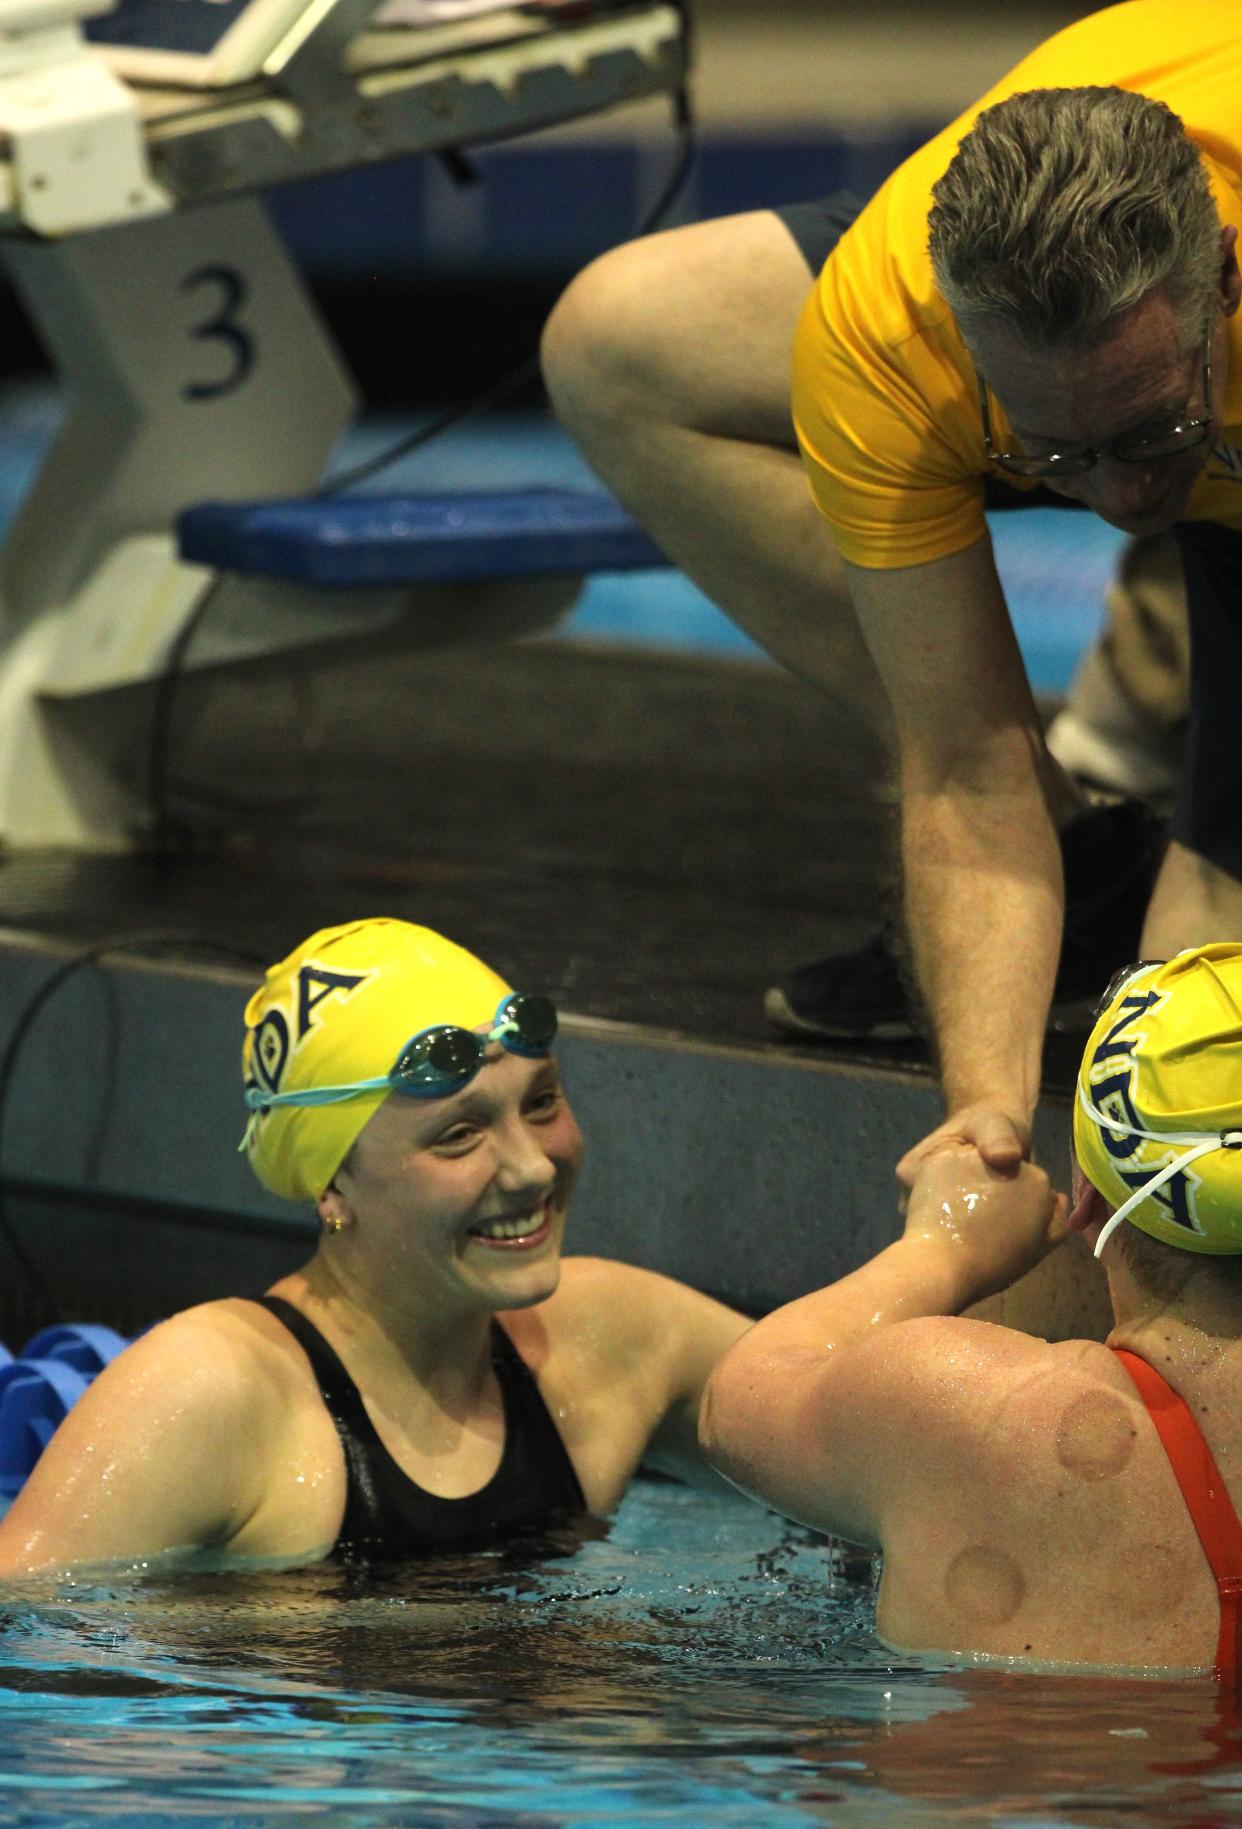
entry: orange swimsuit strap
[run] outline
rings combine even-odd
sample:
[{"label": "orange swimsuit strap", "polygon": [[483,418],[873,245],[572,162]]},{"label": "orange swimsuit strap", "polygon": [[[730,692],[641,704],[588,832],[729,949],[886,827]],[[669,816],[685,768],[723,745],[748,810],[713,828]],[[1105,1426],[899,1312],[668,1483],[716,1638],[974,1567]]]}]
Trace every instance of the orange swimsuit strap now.
[{"label": "orange swimsuit strap", "polygon": [[1242,1525],[1204,1436],[1186,1403],[1157,1371],[1138,1355],[1121,1348],[1112,1348],[1136,1387],[1160,1438],[1219,1590],[1220,1630],[1214,1675],[1236,1686],[1242,1667]]}]

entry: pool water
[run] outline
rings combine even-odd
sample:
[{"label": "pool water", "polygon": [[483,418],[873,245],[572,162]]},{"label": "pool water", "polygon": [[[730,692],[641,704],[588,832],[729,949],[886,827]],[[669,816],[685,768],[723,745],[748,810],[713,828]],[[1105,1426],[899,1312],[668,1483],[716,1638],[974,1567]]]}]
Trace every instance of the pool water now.
[{"label": "pool water", "polygon": [[895,1658],[876,1641],[870,1564],[740,1499],[639,1480],[609,1527],[580,1541],[368,1571],[326,1566],[290,1572],[126,1576],[103,1584],[64,1584],[8,1606],[0,1620],[0,1823],[50,1829],[82,1824],[330,1824],[345,1829],[568,1829],[568,1825],[734,1826],[1008,1824],[1236,1824],[1242,1809],[1242,1731],[1212,1685],[1027,1676]]},{"label": "pool water", "polygon": [[[1090,514],[1038,508],[990,515],[989,522],[998,568],[1032,687],[1036,692],[1063,695],[1082,654],[1102,622],[1104,592],[1116,568],[1124,537]],[[367,487],[375,492],[549,487],[588,489],[601,487],[565,433],[544,413],[509,413],[471,421],[377,476]],[[679,572],[600,574],[588,579],[571,615],[557,633],[560,637],[765,661],[757,645]],[[0,541],[4,536],[50,449],[64,416],[64,396],[51,382],[26,379],[0,388]],[[334,462],[347,470],[395,446],[412,429],[407,419],[374,415],[345,435]]]}]

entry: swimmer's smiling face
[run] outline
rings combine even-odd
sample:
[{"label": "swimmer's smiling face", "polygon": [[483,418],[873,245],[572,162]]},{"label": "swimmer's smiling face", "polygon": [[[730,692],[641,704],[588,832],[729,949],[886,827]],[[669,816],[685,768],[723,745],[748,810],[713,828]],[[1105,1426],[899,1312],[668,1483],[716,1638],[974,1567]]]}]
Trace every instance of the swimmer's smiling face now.
[{"label": "swimmer's smiling face", "polygon": [[[1094,511],[1107,522],[1134,536],[1166,531],[1183,516],[1196,483],[1219,436],[1226,381],[1227,342],[1225,320],[1238,306],[1238,281],[1230,241],[1228,269],[1219,299],[1213,299],[1209,347],[1212,371],[1211,401],[1204,399],[1203,341],[1197,330],[1190,338],[1164,293],[1151,293],[1123,316],[1105,341],[1085,348],[1034,350],[1000,329],[984,328],[972,336],[972,356],[1009,421],[1015,443],[1030,457],[1092,448],[1103,455],[1083,474],[1046,482],[1049,489]],[[1107,454],[1114,441],[1156,436],[1173,424],[1207,415],[1212,422],[1206,438],[1185,450],[1137,464]]]},{"label": "swimmer's smiling face", "polygon": [[463,1308],[515,1308],[541,1301],[555,1291],[569,1200],[580,1169],[583,1142],[552,1057],[526,1059],[492,1043],[479,1071],[461,1091],[440,1100],[391,1094],[365,1126],[332,1186],[349,1211],[350,1252],[359,1265],[365,1262],[382,1286],[398,1276],[409,1294],[447,1314]]}]

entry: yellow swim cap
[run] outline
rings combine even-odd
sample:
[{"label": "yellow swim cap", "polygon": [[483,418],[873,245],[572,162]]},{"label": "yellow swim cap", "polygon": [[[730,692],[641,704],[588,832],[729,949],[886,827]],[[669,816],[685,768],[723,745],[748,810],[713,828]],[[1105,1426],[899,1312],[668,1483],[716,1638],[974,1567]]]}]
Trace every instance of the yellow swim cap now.
[{"label": "yellow swim cap", "polygon": [[[489,1023],[511,987],[473,955],[429,929],[393,919],[373,918],[319,930],[269,972],[246,1006],[242,1069],[247,1083],[275,1093],[345,1083],[386,1075],[412,1036],[439,1023],[475,1029]],[[361,1130],[389,1093],[383,1087],[334,1105],[278,1107],[253,1115],[243,1145],[256,1176],[269,1190],[291,1199],[315,1199],[326,1188]]]},{"label": "yellow swim cap", "polygon": [[1164,1243],[1202,1254],[1242,1254],[1242,944],[1227,943],[1183,951],[1169,961],[1141,966],[1121,984],[1091,1033],[1080,1069],[1074,1115],[1074,1144],[1085,1175],[1116,1210],[1097,1241],[1096,1256],[1122,1218]]}]

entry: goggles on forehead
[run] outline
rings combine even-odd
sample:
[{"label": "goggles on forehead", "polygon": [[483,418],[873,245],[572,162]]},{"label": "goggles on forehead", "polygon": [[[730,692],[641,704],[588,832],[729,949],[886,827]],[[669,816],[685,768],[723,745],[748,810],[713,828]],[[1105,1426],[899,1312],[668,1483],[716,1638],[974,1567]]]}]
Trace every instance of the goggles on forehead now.
[{"label": "goggles on forehead", "polygon": [[515,1055],[536,1059],[548,1055],[557,1031],[557,1013],[550,999],[513,992],[502,1000],[487,1031],[481,1032],[446,1023],[421,1030],[406,1043],[392,1069],[383,1076],[337,1085],[307,1087],[278,1093],[253,1084],[246,1087],[245,1102],[252,1114],[287,1106],[309,1107],[339,1103],[364,1093],[385,1090],[416,1098],[435,1099],[450,1096],[470,1082],[482,1066],[488,1045],[496,1042]]},{"label": "goggles on forehead", "polygon": [[1097,1019],[1103,1016],[1130,981],[1156,969],[1168,961],[1155,959],[1144,959],[1121,966],[1114,971],[1102,995],[1094,1006],[1093,1015]]}]

